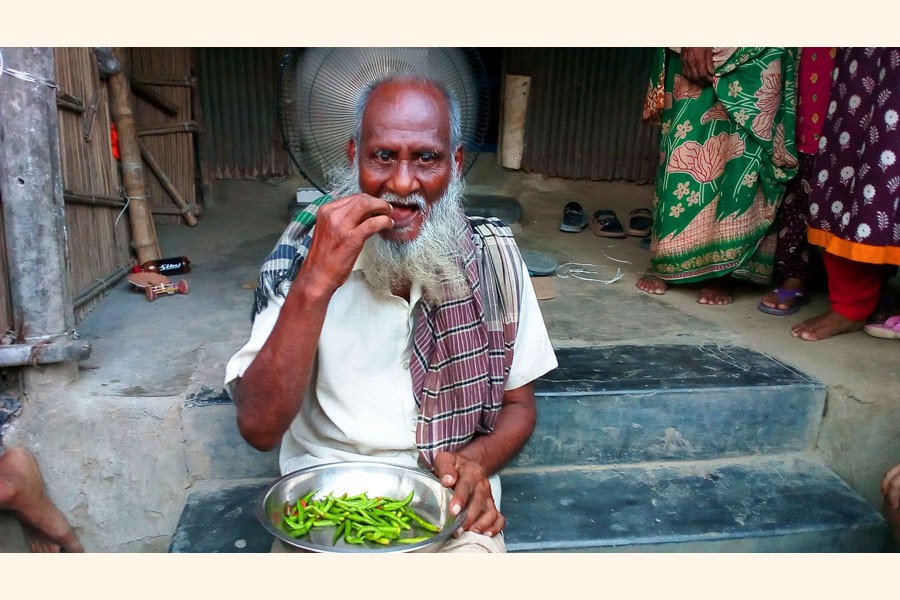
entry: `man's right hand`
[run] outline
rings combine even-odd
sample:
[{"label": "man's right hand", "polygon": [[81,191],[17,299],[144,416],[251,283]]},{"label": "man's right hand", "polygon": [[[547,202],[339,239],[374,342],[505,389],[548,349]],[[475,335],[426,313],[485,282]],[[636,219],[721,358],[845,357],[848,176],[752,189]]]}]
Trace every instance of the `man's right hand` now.
[{"label": "man's right hand", "polygon": [[319,207],[310,250],[296,278],[303,283],[292,286],[283,303],[272,331],[256,357],[236,383],[234,390],[238,427],[243,437],[256,448],[263,451],[271,450],[277,445],[299,410],[310,379],[318,342],[330,299],[339,286],[347,280],[366,240],[380,231],[392,227],[391,206],[385,201],[362,193],[335,200]]},{"label": "man's right hand", "polygon": [[708,47],[687,47],[681,49],[680,55],[681,59],[683,75],[692,82],[704,85],[712,85],[715,72],[712,56],[712,48]]},{"label": "man's right hand", "polygon": [[347,280],[366,240],[382,230],[390,229],[394,223],[390,216],[392,209],[387,201],[364,194],[356,194],[334,200],[319,207],[311,246],[302,267],[304,287],[328,296]]}]

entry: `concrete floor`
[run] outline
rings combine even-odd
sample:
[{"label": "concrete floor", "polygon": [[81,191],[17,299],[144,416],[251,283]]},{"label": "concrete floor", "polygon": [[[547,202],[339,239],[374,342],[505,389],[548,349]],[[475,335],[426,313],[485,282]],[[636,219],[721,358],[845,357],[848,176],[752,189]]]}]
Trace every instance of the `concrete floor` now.
[{"label": "concrete floor", "polygon": [[[194,264],[188,296],[165,297],[151,303],[122,281],[79,325],[79,333],[93,344],[92,356],[80,365],[78,380],[62,389],[43,389],[28,396],[23,411],[5,431],[6,444],[30,447],[39,456],[52,498],[72,520],[88,551],[165,552],[188,493],[205,480],[223,476],[223,463],[258,460],[254,468],[275,472],[274,452],[254,458],[245,447],[226,457],[212,455],[196,441],[197,419],[184,409],[192,400],[220,390],[225,360],[248,338],[252,289],[258,266],[286,224],[288,203],[302,180],[295,178],[268,182],[229,181],[216,184],[213,199],[197,226],[163,225],[156,227],[164,256],[188,255]],[[623,279],[609,285],[572,278],[552,278],[557,297],[540,302],[551,337],[558,347],[664,343],[741,345],[765,353],[824,382],[829,390],[817,447],[824,460],[868,501],[880,506],[879,484],[882,473],[900,457],[900,344],[855,333],[812,344],[789,336],[790,324],[825,310],[828,301],[822,292],[794,317],[781,318],[763,314],[755,307],[764,289],[749,285],[737,286],[734,304],[718,307],[697,305],[695,290],[676,287],[661,297],[641,293],[634,285],[648,261],[648,252],[639,247],[637,238],[611,240],[594,236],[589,229],[575,235],[557,231],[563,205],[578,200],[589,214],[600,207],[614,209],[623,220],[631,208],[651,205],[652,186],[620,183],[566,181],[504,170],[496,165],[493,155],[482,155],[468,176],[470,193],[508,195],[519,199],[523,211],[521,223],[513,227],[522,248],[545,252],[561,263],[585,263],[603,279],[622,269]],[[24,550],[24,545],[11,518],[0,517],[0,550]]]}]

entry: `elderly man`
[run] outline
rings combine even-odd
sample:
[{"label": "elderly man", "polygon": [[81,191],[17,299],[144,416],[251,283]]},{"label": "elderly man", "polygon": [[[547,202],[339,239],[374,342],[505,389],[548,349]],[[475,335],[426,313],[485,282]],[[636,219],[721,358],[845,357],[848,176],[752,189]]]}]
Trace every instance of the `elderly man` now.
[{"label": "elderly man", "polygon": [[462,530],[442,550],[504,552],[498,470],[521,449],[534,428],[535,408],[532,381],[557,365],[526,269],[508,228],[495,219],[466,218],[461,207],[463,153],[458,102],[442,84],[414,74],[399,74],[373,83],[363,92],[357,107],[355,136],[348,144],[349,169],[326,202],[316,203],[289,226],[261,269],[251,338],[226,366],[226,383],[236,403],[239,430],[251,445],[266,452],[280,443],[281,473],[327,462],[370,459],[430,469],[453,493],[451,512],[469,508]]}]

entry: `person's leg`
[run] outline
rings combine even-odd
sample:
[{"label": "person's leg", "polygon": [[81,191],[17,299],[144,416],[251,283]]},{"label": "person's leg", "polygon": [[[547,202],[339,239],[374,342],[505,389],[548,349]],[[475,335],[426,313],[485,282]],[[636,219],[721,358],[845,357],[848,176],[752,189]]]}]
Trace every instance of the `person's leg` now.
[{"label": "person's leg", "polygon": [[793,326],[791,330],[792,335],[807,341],[816,341],[826,339],[837,335],[862,329],[868,316],[873,312],[877,304],[883,279],[883,266],[857,262],[826,252],[824,256],[824,262],[828,278],[829,297],[831,302],[831,307],[829,311]]},{"label": "person's leg", "polygon": [[[813,277],[814,268],[812,262],[816,257],[814,250],[807,240],[807,220],[809,189],[809,175],[812,171],[814,155],[800,154],[800,167],[797,177],[788,183],[784,199],[778,210],[776,221],[778,236],[774,257],[775,282],[782,281],[778,286],[781,290],[806,292]],[[761,305],[781,310],[789,310],[801,300],[801,295],[779,294],[773,290],[764,295],[761,300]]]},{"label": "person's leg", "polygon": [[83,552],[83,548],[64,516],[47,496],[37,462],[32,453],[20,448],[9,448],[0,455],[0,510],[10,510],[19,521],[32,552]]},{"label": "person's leg", "polygon": [[506,553],[506,548],[503,533],[491,537],[481,534],[466,531],[458,537],[451,537],[443,543],[439,550],[442,553]]}]

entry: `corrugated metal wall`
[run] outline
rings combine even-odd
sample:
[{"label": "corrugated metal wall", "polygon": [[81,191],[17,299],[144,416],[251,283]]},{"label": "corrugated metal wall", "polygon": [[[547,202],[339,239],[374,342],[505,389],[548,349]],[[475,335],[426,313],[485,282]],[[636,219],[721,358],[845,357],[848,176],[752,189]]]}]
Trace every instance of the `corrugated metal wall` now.
[{"label": "corrugated metal wall", "polygon": [[504,73],[531,76],[522,164],[522,170],[563,178],[598,180],[622,180],[642,183],[653,182],[658,161],[657,130],[640,121],[653,53],[653,48],[523,48],[507,50],[504,55]]},{"label": "corrugated metal wall", "polygon": [[207,136],[205,141],[213,177],[220,179],[252,179],[288,176],[292,171],[290,160],[283,144],[277,114],[276,98],[278,81],[278,66],[283,52],[274,48],[197,48],[197,68]]}]

